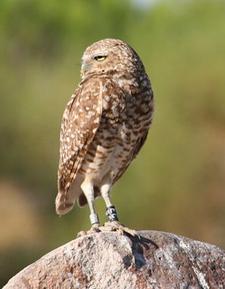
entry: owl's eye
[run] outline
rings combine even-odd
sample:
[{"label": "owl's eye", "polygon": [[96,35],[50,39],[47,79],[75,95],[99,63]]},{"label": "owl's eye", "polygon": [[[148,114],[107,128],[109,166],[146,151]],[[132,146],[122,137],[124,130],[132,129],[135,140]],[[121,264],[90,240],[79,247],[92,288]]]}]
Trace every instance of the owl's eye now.
[{"label": "owl's eye", "polygon": [[104,59],[108,56],[104,55],[98,55],[93,58],[97,61],[101,61],[106,60]]}]

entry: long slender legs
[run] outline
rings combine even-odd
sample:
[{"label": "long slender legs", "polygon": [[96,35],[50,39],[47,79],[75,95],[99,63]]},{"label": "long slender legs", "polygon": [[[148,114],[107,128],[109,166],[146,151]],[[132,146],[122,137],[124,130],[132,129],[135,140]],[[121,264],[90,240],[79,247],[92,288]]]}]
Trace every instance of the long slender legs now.
[{"label": "long slender legs", "polygon": [[137,236],[137,232],[134,230],[128,228],[119,223],[119,222],[115,206],[113,206],[111,200],[110,201],[110,196],[111,182],[107,181],[106,180],[102,186],[101,185],[100,191],[103,198],[105,202],[106,206],[106,214],[108,218],[109,222],[105,223],[105,226],[106,230],[115,231],[117,231],[121,233],[122,234],[126,233],[128,235]]},{"label": "long slender legs", "polygon": [[110,222],[118,221],[117,211],[116,210],[115,206],[113,206],[111,201],[109,192],[110,194],[111,183],[106,183],[102,185],[100,189],[101,193],[102,196],[105,202],[106,206],[106,215],[108,218]]},{"label": "long slender legs", "polygon": [[85,179],[81,185],[81,188],[87,200],[90,211],[90,216],[89,216],[92,227],[93,225],[98,226],[99,224],[99,219],[97,214],[96,211],[94,204],[94,188],[93,184],[89,179]]},{"label": "long slender legs", "polygon": [[93,182],[89,179],[85,179],[81,185],[81,188],[83,192],[84,193],[88,203],[90,211],[90,220],[92,227],[90,231],[91,232],[96,231],[98,232],[105,228],[106,231],[118,231],[122,234],[126,233],[126,234],[134,236],[138,235],[137,234],[137,232],[131,229],[125,227],[119,223],[115,206],[112,205],[109,194],[111,186],[111,182],[107,181],[104,182],[100,188],[100,191],[103,198],[106,204],[106,214],[108,218],[109,222],[106,223],[104,227],[99,227],[99,219],[95,209],[94,202],[94,187]]},{"label": "long slender legs", "polygon": [[[87,200],[90,211],[90,217],[89,215],[90,221],[92,226],[98,226],[99,224],[99,220],[94,204],[94,187],[93,183],[90,179],[86,178],[81,185],[81,188]],[[106,214],[110,222],[114,222],[118,221],[118,218],[116,210],[112,203],[110,199],[110,195],[109,194],[111,186],[111,182],[104,182],[100,189],[101,194],[106,204]]]}]

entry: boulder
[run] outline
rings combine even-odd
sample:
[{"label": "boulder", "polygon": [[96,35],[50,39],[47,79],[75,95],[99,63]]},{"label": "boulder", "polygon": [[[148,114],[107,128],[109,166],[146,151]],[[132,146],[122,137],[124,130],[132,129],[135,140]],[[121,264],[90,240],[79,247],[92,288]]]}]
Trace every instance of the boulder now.
[{"label": "boulder", "polygon": [[6,289],[66,289],[70,288],[83,289],[171,289],[179,288],[180,289],[190,289],[194,288],[205,289],[219,289],[225,288],[225,251],[213,245],[193,240],[180,236],[169,233],[154,231],[139,231],[138,236],[122,235],[118,232],[102,232],[89,234],[75,239],[64,245],[52,251],[24,269],[12,278],[9,281],[3,288]]}]

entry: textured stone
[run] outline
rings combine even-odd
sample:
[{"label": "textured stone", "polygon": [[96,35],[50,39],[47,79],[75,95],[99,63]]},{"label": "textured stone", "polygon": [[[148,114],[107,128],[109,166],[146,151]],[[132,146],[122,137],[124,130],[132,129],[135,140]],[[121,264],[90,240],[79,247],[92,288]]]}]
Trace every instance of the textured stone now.
[{"label": "textured stone", "polygon": [[59,288],[64,289],[68,288],[109,289],[173,289],[177,288],[182,289],[190,289],[194,288],[205,289],[220,289],[225,288],[225,251],[215,246],[172,234],[154,231],[138,231],[140,238],[122,236],[116,232],[94,233],[74,240],[56,249],[44,256],[39,260],[25,268],[10,280],[4,289],[14,288],[27,289],[54,289]]}]

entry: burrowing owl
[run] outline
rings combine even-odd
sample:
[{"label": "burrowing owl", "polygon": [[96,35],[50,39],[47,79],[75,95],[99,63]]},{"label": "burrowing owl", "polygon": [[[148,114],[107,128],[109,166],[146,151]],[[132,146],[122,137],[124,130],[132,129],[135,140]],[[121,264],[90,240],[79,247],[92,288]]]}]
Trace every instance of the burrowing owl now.
[{"label": "burrowing owl", "polygon": [[118,221],[116,210],[111,201],[109,194],[113,184],[122,176],[145,142],[152,119],[153,111],[153,94],[150,83],[142,62],[136,52],[125,42],[115,39],[104,39],[93,44],[86,49],[82,58],[81,81],[67,105],[62,120],[60,138],[60,156],[58,174],[58,194],[56,198],[56,213],[62,215],[71,210],[77,199],[80,207],[88,203],[90,210],[90,220],[92,225],[98,225],[99,221],[94,204],[94,199],[98,196],[102,196],[106,204],[106,213],[110,221]]}]

